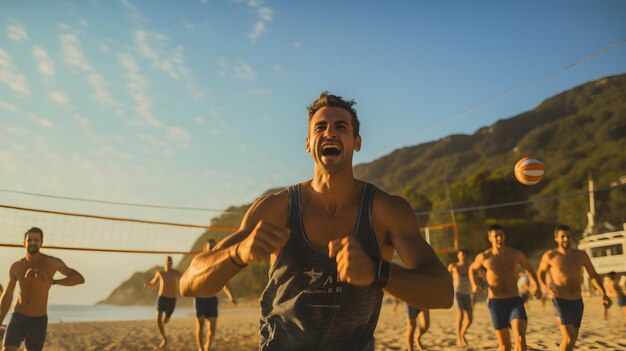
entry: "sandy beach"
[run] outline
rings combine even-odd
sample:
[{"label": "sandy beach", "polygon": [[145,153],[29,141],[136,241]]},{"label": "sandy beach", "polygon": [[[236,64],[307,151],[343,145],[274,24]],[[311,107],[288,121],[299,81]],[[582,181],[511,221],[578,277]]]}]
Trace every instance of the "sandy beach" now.
[{"label": "sandy beach", "polygon": [[[157,350],[158,336],[154,321],[121,321],[119,322],[95,322],[50,324],[45,349],[52,351],[125,350]],[[611,308],[608,322],[601,319],[600,300],[595,297],[585,299],[585,311],[577,350],[626,350],[626,332],[621,313],[615,306]],[[218,324],[218,335],[212,350],[255,350],[258,346],[258,325],[259,309],[254,307],[221,308]],[[549,300],[544,311],[538,301],[532,301],[528,312],[529,320],[527,337],[529,350],[556,350],[561,334],[555,324],[555,313]],[[381,317],[376,331],[377,351],[390,350],[404,350],[405,312],[403,305],[399,305],[395,314],[390,304],[385,304],[381,312]],[[431,328],[422,339],[425,347],[429,350],[458,350],[455,345],[455,310],[431,310]],[[495,350],[497,345],[486,305],[478,302],[475,309],[475,320],[468,333],[467,339],[470,345],[462,350]],[[186,351],[196,351],[194,337],[194,318],[176,318],[175,316],[167,326],[170,343],[167,350]]]}]

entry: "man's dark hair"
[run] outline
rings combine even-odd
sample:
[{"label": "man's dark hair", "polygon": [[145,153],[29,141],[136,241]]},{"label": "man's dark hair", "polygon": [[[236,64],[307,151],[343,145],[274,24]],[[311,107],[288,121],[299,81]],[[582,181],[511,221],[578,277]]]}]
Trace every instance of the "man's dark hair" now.
[{"label": "man's dark hair", "polygon": [[497,224],[492,224],[494,225],[490,225],[487,230],[488,233],[492,231],[499,230],[504,231],[504,229],[501,225]]},{"label": "man's dark hair", "polygon": [[41,239],[43,242],[43,233],[42,229],[41,229],[37,227],[33,227],[31,228],[25,232],[24,237],[25,240],[26,238],[26,236],[30,233],[39,233],[41,235]]},{"label": "man's dark hair", "polygon": [[214,246],[216,243],[216,241],[212,238],[211,238],[207,240],[207,244],[208,243]]},{"label": "man's dark hair", "polygon": [[167,258],[169,261],[173,261],[171,256],[167,256]]},{"label": "man's dark hair", "polygon": [[312,104],[308,106],[308,110],[309,122],[314,114],[320,109],[328,106],[333,107],[337,107],[342,108],[350,113],[352,117],[353,134],[355,138],[360,135],[360,123],[358,119],[357,113],[353,106],[357,103],[353,100],[345,100],[340,96],[333,95],[327,91],[321,93],[319,98],[315,100]]},{"label": "man's dark hair", "polygon": [[616,273],[615,271],[612,271],[607,274],[609,278],[610,277],[613,281],[615,279],[617,274]]},{"label": "man's dark hair", "polygon": [[554,230],[554,234],[555,236],[558,232],[559,231],[565,231],[569,232],[571,231],[569,226],[562,224],[558,225],[557,225]]},{"label": "man's dark hair", "polygon": [[456,252],[461,252],[467,255],[467,250],[462,248],[461,248]]}]

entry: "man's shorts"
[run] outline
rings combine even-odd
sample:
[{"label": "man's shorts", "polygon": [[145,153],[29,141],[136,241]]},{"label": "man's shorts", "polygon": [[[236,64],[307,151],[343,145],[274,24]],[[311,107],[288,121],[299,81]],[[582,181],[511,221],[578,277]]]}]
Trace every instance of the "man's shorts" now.
[{"label": "man's shorts", "polygon": [[172,314],[175,308],[176,303],[176,299],[175,297],[171,297],[159,296],[157,302],[157,311],[162,312],[164,312],[167,318],[168,317],[169,318]]},{"label": "man's shorts", "polygon": [[579,329],[581,324],[583,314],[584,306],[582,299],[572,300],[565,299],[559,298],[553,298],[552,301],[558,316],[562,325],[573,325],[577,329]]},{"label": "man's shorts", "polygon": [[520,319],[527,320],[527,317],[523,300],[520,296],[516,297],[497,299],[488,299],[488,307],[490,311],[492,322],[495,330],[499,330],[511,327],[510,321],[514,319]]},{"label": "man's shorts", "polygon": [[616,299],[616,303],[618,306],[622,307],[626,306],[626,296],[621,296],[617,298]]},{"label": "man's shorts", "polygon": [[47,316],[32,317],[26,316],[17,312],[14,312],[7,328],[5,332],[3,346],[11,346],[19,348],[22,342],[25,341],[26,349],[30,351],[38,351],[43,349],[45,340],[48,320]]},{"label": "man's shorts", "polygon": [[464,294],[456,292],[455,295],[455,304],[458,309],[469,311],[472,311],[472,299],[471,294]]},{"label": "man's shorts", "polygon": [[530,299],[532,295],[528,292],[520,294],[520,296],[524,302],[526,302]]},{"label": "man's shorts", "polygon": [[406,304],[407,308],[407,318],[411,320],[414,320],[417,316],[419,313],[423,312],[423,310],[419,308]]},{"label": "man's shorts", "polygon": [[196,314],[197,317],[204,317],[209,318],[218,316],[218,299],[216,295],[211,297],[198,297],[194,299]]}]

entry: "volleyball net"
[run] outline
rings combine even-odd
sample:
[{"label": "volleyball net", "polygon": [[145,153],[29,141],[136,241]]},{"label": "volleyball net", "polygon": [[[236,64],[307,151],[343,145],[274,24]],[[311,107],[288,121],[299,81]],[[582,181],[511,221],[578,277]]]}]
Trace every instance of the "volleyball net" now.
[{"label": "volleyball net", "polygon": [[422,236],[433,248],[438,254],[451,253],[456,252],[459,248],[459,242],[457,224],[452,222],[450,223],[446,223],[423,227],[420,228],[420,232]]},{"label": "volleyball net", "polygon": [[127,253],[184,254],[194,254],[190,249],[195,241],[204,233],[209,230],[214,230],[224,232],[235,232],[237,228],[146,220],[133,218],[109,217],[83,213],[65,212],[0,204],[0,247],[23,247],[24,234],[30,227],[40,227],[44,233],[44,248],[51,249]]},{"label": "volleyball net", "polygon": [[[196,254],[191,248],[198,238],[209,230],[221,232],[225,235],[239,229],[234,227],[228,227],[148,220],[133,218],[110,217],[91,214],[58,211],[0,204],[0,247],[23,247],[24,234],[30,227],[40,227],[44,232],[44,247],[48,249],[123,253],[162,254]],[[458,248],[458,235],[456,223],[445,223],[420,228],[421,236],[439,253],[455,252]]]}]

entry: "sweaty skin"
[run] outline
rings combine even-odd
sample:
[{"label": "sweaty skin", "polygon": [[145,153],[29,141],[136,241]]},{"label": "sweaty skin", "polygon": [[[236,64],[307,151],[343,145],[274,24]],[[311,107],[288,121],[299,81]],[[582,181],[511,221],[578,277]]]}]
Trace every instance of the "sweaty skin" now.
[{"label": "sweaty skin", "polygon": [[[486,279],[488,286],[488,299],[502,299],[518,297],[517,281],[518,277],[517,270],[519,265],[527,272],[531,280],[531,293],[537,298],[541,297],[541,293],[535,272],[526,259],[525,255],[520,251],[505,245],[505,233],[500,229],[493,229],[488,232],[488,237],[492,247],[477,255],[469,270],[470,283],[475,294],[480,288],[476,279],[476,271],[482,267],[486,268]],[[525,337],[527,321],[522,318],[516,318],[509,321],[513,332],[515,343],[515,350],[526,351],[526,341]],[[511,350],[511,344],[509,328],[495,330],[498,341],[498,351],[506,351]]]},{"label": "sweaty skin", "polygon": [[[570,248],[571,233],[564,231],[558,231],[555,235],[555,241],[559,244],[557,248],[546,251],[542,257],[538,271],[541,286],[554,297],[573,300],[582,298],[581,289],[583,281],[583,274],[582,269],[585,268],[592,279],[592,283],[598,290],[605,301],[606,294],[599,277],[594,268],[588,255],[584,251]],[[546,273],[549,272],[552,281],[550,285],[546,284]]]},{"label": "sweaty skin", "polygon": [[[578,300],[582,299],[581,290],[583,279],[582,269],[585,268],[591,278],[592,283],[602,295],[604,306],[609,306],[611,302],[607,295],[598,275],[595,270],[588,255],[583,251],[571,248],[572,236],[570,230],[556,230],[554,236],[554,240],[557,244],[556,248],[546,251],[542,257],[538,270],[539,279],[542,289],[549,292],[552,297],[567,300]],[[571,324],[559,325],[562,335],[562,339],[559,350],[563,351],[569,351],[573,350],[578,336],[578,328]],[[551,283],[547,284],[546,277],[548,272],[551,279]]]},{"label": "sweaty skin", "polygon": [[152,279],[148,284],[148,286],[154,286],[157,282],[160,284],[158,294],[160,296],[176,298],[178,294],[178,287],[180,278],[182,274],[178,271],[174,269],[168,269],[170,270],[157,271]]},{"label": "sweaty skin", "polygon": [[[524,255],[519,250],[508,247],[504,247],[499,253],[493,252],[492,249],[488,249],[477,256],[473,266],[477,268],[484,267],[486,270],[486,279],[488,286],[488,298],[508,298],[518,296],[517,279],[518,281],[517,268],[518,264],[527,269],[531,276],[534,283],[534,289],[531,285],[531,291],[537,291],[537,279],[533,269],[528,263]],[[475,280],[474,274],[470,270],[470,280],[475,288],[476,292],[478,285]]]}]

